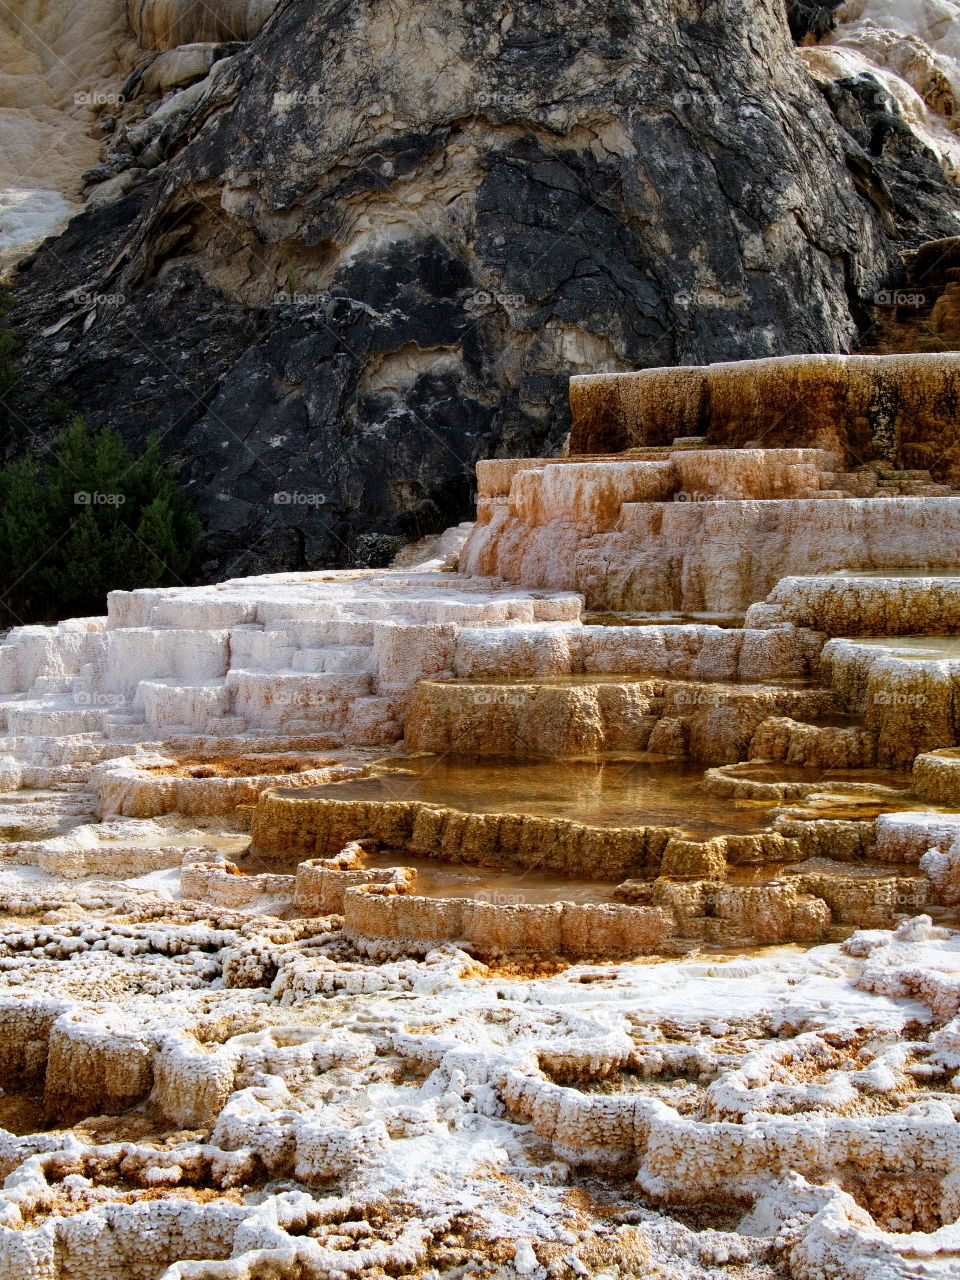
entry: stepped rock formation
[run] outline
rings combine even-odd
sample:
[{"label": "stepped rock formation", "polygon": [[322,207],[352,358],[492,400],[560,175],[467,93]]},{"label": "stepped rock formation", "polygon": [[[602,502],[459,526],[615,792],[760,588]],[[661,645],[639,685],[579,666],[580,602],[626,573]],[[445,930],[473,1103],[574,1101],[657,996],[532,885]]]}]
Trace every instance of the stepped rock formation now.
[{"label": "stepped rock formation", "polygon": [[565,439],[567,373],[851,348],[872,321],[874,295],[900,273],[899,251],[958,231],[956,190],[932,154],[888,108],[828,78],[821,93],[792,45],[782,0],[752,5],[749,24],[733,3],[688,6],[662,0],[612,9],[593,0],[529,7],[408,0],[390,11],[364,0],[346,7],[287,3],[268,16],[269,2],[189,6],[160,0],[130,5],[140,43],[165,51],[131,82],[103,161],[86,175],[89,211],[27,264],[18,281],[19,315],[40,385],[135,441],[158,429],[205,521],[203,579],[275,569],[386,563],[400,542],[439,530],[469,514],[474,463],[482,456],[557,452]]},{"label": "stepped rock formation", "polygon": [[[960,357],[952,353],[875,356],[797,356],[758,362],[732,362],[697,368],[643,370],[627,376],[588,375],[571,381],[572,427],[570,453],[617,452],[631,447],[669,444],[678,434],[729,446],[807,446],[830,451],[843,473],[876,461],[893,470],[930,470],[937,480],[960,480],[960,445],[954,411],[960,389]],[[877,491],[866,487],[861,496]]]},{"label": "stepped rock formation", "polygon": [[[0,635],[0,1277],[4,1280],[583,1280],[952,1280],[960,1271],[960,362],[953,1],[825,3],[645,0],[637,5],[402,1],[192,0],[15,1],[0,83],[0,125],[24,150],[56,136],[55,153],[0,170],[23,215],[0,225],[15,253],[83,190],[88,209],[22,264],[16,296],[38,391],[62,393],[133,440],[158,427],[205,517],[205,585],[112,592],[106,613]],[[468,513],[476,463],[477,520],[438,531]],[[419,534],[393,569],[375,567]]]},{"label": "stepped rock formation", "polygon": [[709,379],[745,385],[777,416],[771,362],[580,378],[574,400],[583,430],[666,430],[665,406],[695,406],[701,436],[564,459],[490,459],[478,465],[478,521],[408,555],[405,568],[282,573],[200,586],[111,593],[107,616],[13,629],[0,645],[0,1267],[4,1280],[240,1280],[439,1275],[468,1267],[483,1280],[750,1276],[752,1280],[952,1278],[960,1264],[960,550],[956,492],[921,471],[842,455],[872,425],[852,387],[905,385],[887,400],[889,436],[904,448],[952,429],[952,357],[803,364],[820,446],[727,448],[715,438],[743,429]]}]

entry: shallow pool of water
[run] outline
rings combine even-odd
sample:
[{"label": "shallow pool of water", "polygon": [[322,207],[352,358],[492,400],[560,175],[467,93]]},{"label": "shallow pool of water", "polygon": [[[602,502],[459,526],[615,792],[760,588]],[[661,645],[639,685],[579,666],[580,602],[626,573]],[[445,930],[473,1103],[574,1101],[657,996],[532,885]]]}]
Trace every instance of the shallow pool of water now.
[{"label": "shallow pool of water", "polygon": [[823,576],[853,579],[866,578],[960,578],[960,566],[953,567],[897,567],[882,569],[843,569]]},{"label": "shallow pool of water", "polygon": [[832,787],[839,789],[853,785],[858,787],[867,786],[890,788],[897,792],[908,792],[911,785],[911,774],[899,770],[876,768],[859,769],[801,765],[778,762],[748,761],[730,767],[729,771],[733,776],[764,782],[809,782],[822,784],[825,791]]},{"label": "shallow pool of water", "polygon": [[179,831],[170,831],[145,834],[124,835],[121,830],[116,836],[101,837],[96,846],[106,851],[111,850],[177,848],[190,849],[194,848],[213,849],[231,855],[243,850],[251,841],[248,833],[227,832],[212,830],[201,830]]},{"label": "shallow pool of water", "polygon": [[652,757],[643,752],[605,757],[508,759],[445,755],[393,757],[371,776],[287,792],[302,799],[307,797],[376,800],[414,800],[476,813],[507,812],[570,820],[601,827],[662,825],[682,827],[704,837],[727,832],[755,832],[765,829],[773,819],[773,806],[766,802],[719,800],[706,794],[702,786],[703,764]]},{"label": "shallow pool of water", "polygon": [[850,643],[870,647],[882,647],[890,650],[903,651],[905,656],[915,655],[919,658],[952,659],[960,659],[960,635],[907,635],[901,636],[848,637]]},{"label": "shallow pool of water", "polygon": [[384,851],[370,854],[365,864],[372,867],[409,867],[417,872],[417,878],[411,890],[414,894],[440,898],[468,898],[501,906],[525,904],[542,904],[560,901],[580,903],[614,902],[617,881],[581,879],[533,869],[504,870],[436,862],[404,853]]},{"label": "shallow pool of water", "polygon": [[[514,870],[444,864],[400,852],[381,851],[367,856],[366,865],[376,867],[408,867],[418,872],[412,893],[442,898],[465,897],[498,905],[537,904],[564,901],[585,903],[624,901],[616,896],[617,881],[561,876],[548,871],[518,869]],[[724,877],[725,883],[742,887],[764,884],[783,876],[784,868],[781,864],[768,864],[730,867]]]}]

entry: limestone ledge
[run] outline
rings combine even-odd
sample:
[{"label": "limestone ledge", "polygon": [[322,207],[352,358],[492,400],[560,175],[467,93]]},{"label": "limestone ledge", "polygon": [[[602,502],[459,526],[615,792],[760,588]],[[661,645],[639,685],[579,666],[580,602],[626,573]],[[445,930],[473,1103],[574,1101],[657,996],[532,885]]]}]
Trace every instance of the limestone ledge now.
[{"label": "limestone ledge", "polygon": [[583,594],[589,609],[616,611],[740,613],[766,596],[781,578],[853,568],[955,567],[960,559],[957,518],[960,497],[947,486],[902,486],[894,492],[875,487],[866,497],[852,475],[835,475],[836,458],[819,449],[672,449],[658,457],[547,461],[510,472],[508,495],[499,492],[507,477],[498,466],[485,482],[489,496],[478,499],[477,521],[460,554],[460,568],[470,574],[492,575],[528,589],[574,590]]},{"label": "limestone ledge", "polygon": [[389,848],[403,849],[420,856],[477,865],[492,859],[498,865],[509,864],[576,873],[587,866],[596,876],[614,878],[643,867],[655,868],[673,833],[669,827],[593,827],[570,820],[506,813],[470,813],[425,802],[394,800],[374,801],[296,796],[270,790],[262,794],[254,812],[251,831],[254,850],[266,856],[302,859],[335,857],[350,841],[370,839]]},{"label": "limestone ledge", "polygon": [[[611,956],[682,950],[693,939],[728,945],[819,940],[839,926],[886,927],[933,901],[952,903],[951,889],[934,894],[941,881],[920,872],[904,875],[881,864],[853,875],[831,855],[846,852],[847,862],[857,862],[874,852],[875,838],[871,823],[839,823],[808,818],[779,824],[781,830],[696,841],[669,830],[659,857],[625,867],[588,860],[591,851],[577,853],[574,866],[590,866],[593,874],[630,875],[616,890],[623,905],[598,903],[505,904],[469,897],[433,897],[418,893],[416,871],[402,867],[366,867],[365,848],[354,840],[338,856],[300,861],[295,875],[240,876],[219,857],[203,855],[218,867],[184,867],[182,892],[222,906],[264,905],[265,899],[279,894],[298,914],[342,914],[346,931],[358,946],[385,940],[419,952],[452,941],[476,955]],[[261,802],[264,812],[254,823],[255,848],[264,853],[258,832],[271,831],[267,844],[289,851],[289,841],[272,823],[277,812],[301,831],[320,830],[317,842],[342,839],[344,830],[363,835],[364,845],[381,842],[432,857],[498,866],[512,862],[499,835],[504,830],[502,815],[471,815],[471,821],[485,817],[486,847],[475,839],[467,854],[444,849],[433,841],[455,812],[397,802],[372,807],[365,802],[313,801],[267,795]],[[781,871],[754,885],[724,878],[730,869],[780,864]],[[609,831],[614,847],[626,835],[642,836],[644,832]],[[549,848],[538,825],[535,843],[542,852]],[[583,838],[596,841],[601,832],[584,827]],[[432,815],[429,824],[422,823],[421,812]]]},{"label": "limestone ledge", "polygon": [[324,745],[386,745],[399,739],[405,704],[418,680],[450,671],[452,641],[461,628],[576,622],[582,601],[575,594],[517,592],[500,583],[443,573],[341,571],[327,574],[276,575],[207,587],[111,592],[107,617],[12,629],[0,647],[0,729],[13,740],[93,734],[128,742],[160,742],[185,735],[222,737],[259,733],[277,736],[322,738]]},{"label": "limestone ledge", "polygon": [[893,569],[899,567],[956,566],[960,552],[957,524],[960,496],[931,497],[735,500],[625,504],[613,530],[593,534],[560,517],[547,525],[527,525],[503,503],[479,505],[477,523],[464,548],[460,564],[470,572],[494,574],[527,589],[580,591],[591,609],[617,611],[739,613],[766,596],[780,579],[812,571],[826,575],[853,565],[862,569]]},{"label": "limestone ledge", "polygon": [[378,868],[365,866],[365,849],[357,842],[349,842],[335,858],[306,860],[298,863],[295,879],[295,903],[298,913],[305,915],[343,914],[345,893],[349,889],[362,884],[379,884],[393,886],[397,892],[408,892],[416,877],[414,872],[407,868]]},{"label": "limestone ledge", "polygon": [[960,356],[950,353],[910,354],[884,356],[828,354],[797,355],[678,368],[649,369],[631,373],[584,374],[571,378],[570,400],[573,417],[570,452],[617,452],[632,446],[669,445],[677,436],[702,437],[734,447],[761,440],[767,448],[789,445],[830,451],[842,463],[852,459],[883,459],[912,466],[928,449],[944,478],[960,478],[957,466],[958,444],[954,431],[956,398],[960,389]]},{"label": "limestone ledge", "polygon": [[892,566],[889,576],[857,577],[855,573],[823,576],[788,576],[779,581],[767,598],[781,619],[834,636],[939,635],[960,632],[960,577],[922,576],[897,577]]},{"label": "limestone ledge", "polygon": [[919,861],[922,854],[931,849],[942,851],[948,849],[960,834],[960,814],[939,812],[916,812],[882,814],[876,819],[875,826],[877,856],[885,860],[907,863]]},{"label": "limestone ledge", "polygon": [[418,950],[427,951],[451,941],[482,958],[519,954],[572,958],[636,956],[663,953],[676,926],[672,915],[663,909],[615,904],[566,903],[504,905],[461,898],[440,899],[407,894],[398,897],[394,886],[364,885],[345,889],[343,900],[344,927],[348,935],[362,946],[370,940],[402,944],[403,951]]},{"label": "limestone ledge", "polygon": [[573,624],[492,626],[460,629],[452,639],[446,666],[456,678],[495,682],[498,677],[536,677],[613,674],[705,681],[739,680],[747,682],[808,677],[815,669],[824,637],[808,630],[789,626],[733,628],[702,623],[668,624],[652,619],[645,625],[603,625]]},{"label": "limestone ledge", "polygon": [[957,744],[959,726],[955,710],[956,694],[960,686],[960,658],[938,657],[935,652],[923,652],[921,643],[916,652],[904,651],[859,641],[832,638],[823,648],[820,665],[822,676],[846,711],[863,714],[865,728],[875,741],[875,762],[901,769],[909,767],[920,753]]},{"label": "limestone ledge", "polygon": [[473,753],[485,755],[568,755],[619,750],[648,751],[658,754],[693,758],[711,764],[740,761],[747,755],[755,730],[771,716],[787,714],[802,719],[817,719],[835,712],[836,703],[831,690],[768,684],[746,685],[694,680],[642,679],[592,683],[588,678],[574,683],[552,682],[548,676],[535,681],[490,682],[422,681],[415,692],[406,721],[405,743],[409,749],[431,752],[457,751],[459,745],[468,742]]},{"label": "limestone ledge", "polygon": [[877,741],[875,732],[860,725],[815,724],[800,722],[788,716],[774,716],[762,721],[755,730],[746,753],[748,761],[775,762],[804,767],[827,769],[868,769],[877,764]]},{"label": "limestone ledge", "polygon": [[776,769],[767,767],[765,762],[750,762],[720,766],[705,771],[704,786],[708,793],[717,797],[777,801],[798,801],[828,793],[838,796],[890,802],[904,798],[904,790],[870,780],[859,781],[848,778],[832,781],[828,778],[795,779],[778,777]]},{"label": "limestone ledge", "polygon": [[[179,867],[183,859],[184,843],[191,843],[191,837],[169,834],[169,842],[164,842],[162,833],[150,824],[106,822],[74,825],[68,833],[39,840],[11,841],[7,848],[22,864],[34,864],[44,873],[72,880],[99,875],[117,879],[142,875],[167,868]],[[204,833],[197,830],[192,841],[199,849],[205,842]]]},{"label": "limestone ledge", "polygon": [[273,904],[274,909],[286,907],[295,895],[295,876],[279,874],[265,874],[246,876],[239,873],[237,867],[217,852],[199,850],[183,854],[180,882],[181,893],[185,898],[194,899],[237,910],[242,910],[252,906],[261,912]]},{"label": "limestone ledge", "polygon": [[923,753],[916,758],[913,767],[913,779],[917,792],[923,799],[952,806],[960,805],[960,751],[953,749],[942,749]]},{"label": "limestone ledge", "polygon": [[[134,756],[114,759],[94,767],[89,774],[98,797],[101,814],[146,818],[171,813],[186,815],[212,815],[232,813],[238,806],[254,804],[263,791],[277,785],[277,773],[282,772],[284,786],[293,788],[317,785],[362,775],[364,765],[317,761],[315,768],[302,768],[302,756],[250,756],[247,765],[253,771],[239,776],[216,776],[215,765],[198,760],[185,769],[176,758],[142,752]],[[257,775],[257,764],[278,766],[278,771]]]}]

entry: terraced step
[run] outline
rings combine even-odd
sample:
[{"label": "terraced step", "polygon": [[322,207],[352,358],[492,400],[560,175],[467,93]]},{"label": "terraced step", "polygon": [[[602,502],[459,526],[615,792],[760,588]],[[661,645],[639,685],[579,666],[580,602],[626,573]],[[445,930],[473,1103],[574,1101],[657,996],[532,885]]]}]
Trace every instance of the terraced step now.
[{"label": "terraced step", "polygon": [[833,715],[840,709],[831,689],[769,684],[732,684],[623,676],[587,677],[545,677],[511,682],[425,681],[418,686],[404,727],[407,749],[434,752],[468,751],[481,755],[533,756],[539,754],[562,756],[621,750],[648,752],[718,764],[746,759],[755,729],[773,715],[788,715],[806,721]]},{"label": "terraced step", "polygon": [[31,691],[44,697],[53,697],[74,692],[76,687],[77,677],[70,675],[46,675],[38,676]]},{"label": "terraced step", "polygon": [[207,723],[206,729],[207,733],[218,735],[225,735],[242,734],[246,732],[248,725],[244,718],[236,716],[212,717]]},{"label": "terraced step", "polygon": [[100,731],[104,712],[100,710],[68,708],[58,704],[46,704],[39,702],[8,705],[6,716],[6,733],[13,735],[36,736],[58,736]]},{"label": "terraced step", "polygon": [[572,377],[570,388],[572,420],[570,453],[616,452],[633,446],[660,446],[680,435],[704,434],[730,448],[762,441],[767,446],[815,444],[834,448],[838,459],[871,459],[895,439],[907,458],[925,460],[934,446],[937,459],[944,459],[943,442],[954,440],[960,360],[942,353],[894,355],[801,355]]},{"label": "terraced step", "polygon": [[910,483],[929,484],[933,483],[931,473],[927,469],[909,470],[901,470],[891,469],[877,472],[877,482],[880,487]]},{"label": "terraced step", "polygon": [[264,628],[264,635],[268,636],[276,631],[286,637],[286,642],[297,648],[321,647],[326,645],[373,646],[375,623],[372,619],[349,616],[342,616],[331,619],[279,619]]},{"label": "terraced step", "polygon": [[372,666],[373,654],[372,647],[357,645],[329,645],[321,647],[294,650],[290,665],[293,670],[316,673],[356,673],[369,672]]},{"label": "terraced step", "polygon": [[110,741],[119,743],[142,742],[150,742],[156,735],[156,730],[152,729],[144,720],[130,720],[118,721],[104,730],[105,735]]},{"label": "terraced step", "polygon": [[203,732],[211,719],[231,714],[232,708],[231,692],[223,680],[198,683],[183,683],[173,680],[160,681],[141,681],[137,687],[135,704],[143,709],[143,718],[151,729],[151,736],[176,731],[183,727],[184,731]]},{"label": "terraced step", "polygon": [[295,732],[342,732],[349,719],[364,714],[360,705],[374,694],[374,680],[370,672],[307,672],[294,670],[274,672],[232,670],[224,683],[234,715],[268,729]]},{"label": "terraced step", "polygon": [[[920,567],[903,573],[896,565],[858,576],[856,569],[846,573],[815,575],[792,575],[782,578],[771,592],[765,605],[757,606],[757,612],[774,606],[781,621],[812,628],[834,636],[853,637],[914,636],[918,647],[923,647],[922,634],[928,631],[933,637],[960,632],[960,558],[953,561],[953,568]],[[918,548],[917,558],[933,559],[934,548],[927,544]]]},{"label": "terraced step", "polygon": [[927,801],[954,807],[960,807],[960,750],[949,748],[932,751],[918,755],[913,765],[913,780],[918,794]]},{"label": "terraced step", "polygon": [[[679,469],[684,458],[697,463],[679,488],[666,474],[663,462],[546,466],[515,476],[509,501],[478,505],[478,521],[461,554],[460,564],[467,572],[490,574],[526,587],[582,591],[587,609],[613,611],[738,613],[765,597],[781,578],[802,573],[826,573],[852,566],[917,565],[921,559],[960,564],[960,495],[927,496],[824,496],[833,490],[833,469],[814,468],[819,490],[798,460],[779,468],[767,462],[752,469],[731,450],[679,453],[669,465]],[[794,458],[813,451],[794,450]],[[747,449],[747,456],[768,452]]]}]

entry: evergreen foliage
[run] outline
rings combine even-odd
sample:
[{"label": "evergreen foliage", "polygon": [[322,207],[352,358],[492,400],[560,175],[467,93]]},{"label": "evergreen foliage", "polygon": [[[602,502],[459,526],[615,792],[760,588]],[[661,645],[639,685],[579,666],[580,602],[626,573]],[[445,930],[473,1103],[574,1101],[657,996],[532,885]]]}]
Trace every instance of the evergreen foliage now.
[{"label": "evergreen foliage", "polygon": [[0,625],[103,613],[108,590],[173,585],[185,580],[200,528],[172,474],[164,465],[155,438],[138,459],[127,450],[118,434],[107,428],[90,435],[78,418],[55,444],[50,461],[42,465],[33,457],[19,459],[0,469]]}]

